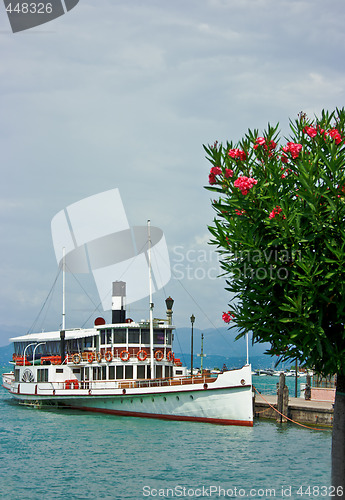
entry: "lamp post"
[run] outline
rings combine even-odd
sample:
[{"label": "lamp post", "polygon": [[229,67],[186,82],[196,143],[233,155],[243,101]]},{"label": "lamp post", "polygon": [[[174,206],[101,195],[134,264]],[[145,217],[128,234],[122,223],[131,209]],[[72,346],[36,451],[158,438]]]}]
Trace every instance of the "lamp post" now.
[{"label": "lamp post", "polygon": [[190,316],[191,326],[191,377],[193,377],[193,327],[195,319],[195,316],[192,314],[191,318]]},{"label": "lamp post", "polygon": [[174,302],[174,301],[170,296],[165,300],[166,304],[167,311],[166,311],[168,323],[170,326],[172,323],[172,309]]}]

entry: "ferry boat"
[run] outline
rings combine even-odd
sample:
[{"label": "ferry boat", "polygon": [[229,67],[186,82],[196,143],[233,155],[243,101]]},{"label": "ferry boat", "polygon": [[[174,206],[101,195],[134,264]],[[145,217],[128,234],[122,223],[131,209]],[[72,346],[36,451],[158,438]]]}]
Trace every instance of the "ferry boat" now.
[{"label": "ferry boat", "polygon": [[154,418],[173,420],[194,421],[228,425],[253,426],[253,409],[251,367],[248,362],[242,368],[223,372],[212,376],[205,373],[195,376],[193,372],[189,375],[186,368],[175,356],[173,350],[174,327],[172,323],[173,298],[166,298],[167,319],[153,319],[152,288],[150,284],[150,320],[134,321],[126,316],[125,300],[126,294],[126,283],[118,280],[113,284],[112,303],[112,322],[108,325],[103,318],[96,318],[93,328],[81,329],[66,329],[63,314],[62,329],[58,331],[28,334],[10,339],[14,346],[13,361],[14,371],[3,374],[3,386],[11,395],[22,403],[35,406],[52,405],[123,416]]}]

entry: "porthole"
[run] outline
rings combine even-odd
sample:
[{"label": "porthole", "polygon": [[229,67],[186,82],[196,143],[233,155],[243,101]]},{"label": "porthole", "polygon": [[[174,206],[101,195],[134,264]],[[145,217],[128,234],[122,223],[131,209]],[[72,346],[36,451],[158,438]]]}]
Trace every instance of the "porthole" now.
[{"label": "porthole", "polygon": [[176,398],[179,402],[180,397],[179,399],[179,396],[176,396]]},{"label": "porthole", "polygon": [[153,397],[152,398],[152,402],[154,402],[155,401]]},{"label": "porthole", "polygon": [[140,398],[140,402],[143,403],[143,398]]},{"label": "porthole", "polygon": [[190,395],[190,397],[193,401],[194,398],[193,395]]},{"label": "porthole", "polygon": [[163,397],[163,400],[166,401],[167,400],[166,397]]}]

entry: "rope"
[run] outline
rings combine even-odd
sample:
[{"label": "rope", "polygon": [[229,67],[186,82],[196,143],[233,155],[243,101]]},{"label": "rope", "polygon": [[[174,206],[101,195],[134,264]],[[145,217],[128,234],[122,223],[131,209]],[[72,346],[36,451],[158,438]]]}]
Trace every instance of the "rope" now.
[{"label": "rope", "polygon": [[321,428],[317,428],[305,425],[290,418],[283,414],[279,411],[265,399],[261,393],[257,390],[255,386],[253,386],[254,389],[262,398],[271,408],[283,417],[295,424],[305,428],[313,430],[317,430],[328,431],[328,429]]}]

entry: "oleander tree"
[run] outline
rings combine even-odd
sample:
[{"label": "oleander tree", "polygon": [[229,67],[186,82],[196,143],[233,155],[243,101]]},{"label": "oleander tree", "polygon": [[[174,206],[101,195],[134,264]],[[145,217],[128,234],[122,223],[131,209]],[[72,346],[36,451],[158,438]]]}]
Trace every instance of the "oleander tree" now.
[{"label": "oleander tree", "polygon": [[344,485],[345,465],[345,200],[345,109],[337,109],[333,112],[322,111],[321,116],[310,119],[302,112],[290,125],[290,138],[281,138],[278,127],[269,125],[263,133],[251,130],[237,143],[215,144],[203,147],[211,164],[208,189],[213,193],[212,205],[215,211],[215,218],[209,229],[212,236],[210,242],[218,247],[221,268],[226,278],[226,288],[231,294],[229,310],[223,314],[224,321],[239,328],[239,338],[251,330],[254,342],[269,342],[268,354],[277,355],[279,361],[297,360],[325,376],[337,375],[337,383],[332,446],[332,485],[340,487],[339,493]]}]

